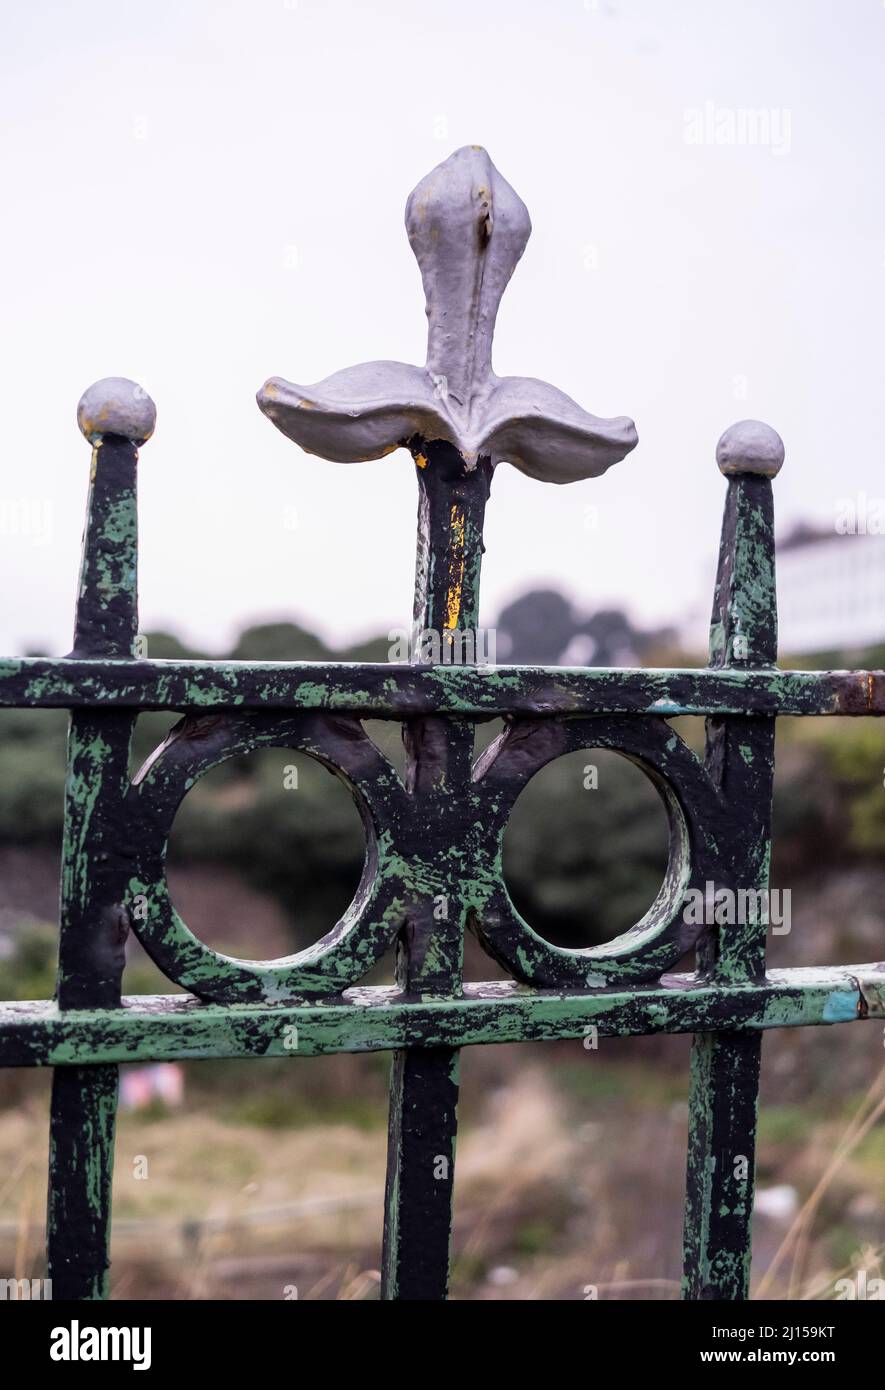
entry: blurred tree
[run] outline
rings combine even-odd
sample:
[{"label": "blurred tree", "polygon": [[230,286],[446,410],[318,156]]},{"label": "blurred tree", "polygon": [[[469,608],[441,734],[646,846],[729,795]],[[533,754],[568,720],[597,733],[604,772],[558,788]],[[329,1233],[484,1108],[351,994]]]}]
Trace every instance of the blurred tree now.
[{"label": "blurred tree", "polygon": [[206,659],[207,653],[201,651],[189,644],[185,644],[175,635],[162,630],[154,630],[142,635],[142,649],[139,654],[143,659],[156,660],[195,660]]},{"label": "blurred tree", "polygon": [[[668,838],[666,815],[657,792],[642,772],[620,756],[607,751],[590,749],[563,756],[537,774],[519,797],[505,836],[503,864],[508,888],[518,910],[539,934],[560,946],[585,947],[609,939],[638,921],[654,900],[666,870]],[[595,776],[587,776],[587,767],[595,769]]]},{"label": "blurred tree", "polygon": [[513,664],[529,664],[550,665],[557,664],[577,631],[577,623],[571,603],[556,590],[532,590],[504,608],[499,615],[495,625],[499,646],[498,659]]},{"label": "blurred tree", "polygon": [[244,628],[228,659],[243,661],[325,661],[337,659],[321,639],[313,633],[292,622],[275,622]]},{"label": "blurred tree", "polygon": [[[586,944],[609,936],[640,916],[656,893],[664,863],[663,820],[655,795],[640,774],[618,757],[590,752],[559,760],[534,778],[518,802],[505,843],[505,871],[514,901],[537,930],[560,944]],[[175,823],[173,862],[223,863],[237,867],[247,881],[278,898],[292,919],[294,941],[304,945],[328,929],[348,903],[361,873],[364,848],[362,831],[348,792],[319,765],[283,749],[228,761],[194,786]],[[778,778],[775,805],[775,870],[795,878],[815,873],[826,856],[880,863],[885,836],[885,742],[872,721],[819,721],[814,735],[807,721],[781,720],[778,729]],[[0,846],[58,846],[61,832],[67,715],[62,711],[0,710]],[[666,649],[666,634],[641,632],[617,608],[582,617],[565,596],[549,589],[532,591],[503,610],[499,623],[499,660],[555,665],[564,658],[601,664],[628,662]],[[243,631],[230,656],[243,660],[386,660],[390,641],[383,635],[343,651],[332,651],[322,639],[293,622],[256,624]],[[177,720],[175,713],[147,713],[138,718],[132,764],[137,767]],[[147,655],[156,660],[204,655],[169,632],[147,632]],[[401,770],[402,754],[399,724],[372,720],[367,730]],[[597,791],[585,790],[580,769],[590,761],[606,768]],[[298,766],[298,793],[285,790],[284,767]],[[492,724],[478,726],[477,745],[482,747],[497,729]],[[685,721],[690,740],[700,733],[700,721]]]},{"label": "blurred tree", "polygon": [[529,590],[503,609],[496,624],[499,660],[514,664],[609,666],[639,664],[648,649],[674,644],[673,632],[669,629],[646,631],[636,628],[621,609],[600,609],[588,617],[580,616],[566,597],[556,590]]}]

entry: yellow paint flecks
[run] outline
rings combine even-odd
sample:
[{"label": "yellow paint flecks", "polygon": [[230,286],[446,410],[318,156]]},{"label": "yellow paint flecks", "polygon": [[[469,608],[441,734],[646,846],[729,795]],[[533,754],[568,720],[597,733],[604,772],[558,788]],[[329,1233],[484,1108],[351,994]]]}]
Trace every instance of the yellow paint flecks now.
[{"label": "yellow paint flecks", "polygon": [[445,629],[450,630],[457,628],[461,612],[465,566],[465,514],[463,508],[453,502],[450,512],[450,528],[452,557],[445,608]]}]

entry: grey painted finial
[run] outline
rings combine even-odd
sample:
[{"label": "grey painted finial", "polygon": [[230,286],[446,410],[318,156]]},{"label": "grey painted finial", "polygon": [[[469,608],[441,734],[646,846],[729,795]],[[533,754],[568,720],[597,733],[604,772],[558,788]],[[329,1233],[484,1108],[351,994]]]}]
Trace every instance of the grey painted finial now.
[{"label": "grey painted finial", "polygon": [[126,438],[138,446],[150,438],[154,430],[156,421],[156,406],[147,392],[135,382],[123,377],[108,377],[93,383],[83,394],[77,407],[77,419],[80,430],[93,445],[106,434]]},{"label": "grey painted finial", "polygon": [[454,153],[421,181],[406,202],[406,229],[422,275],[428,321],[428,353],[424,368],[393,361],[368,362],[341,371],[312,386],[300,386],[272,377],[258,393],[258,405],[279,429],[308,452],[342,463],[382,457],[415,436],[454,443],[471,468],[482,455],[494,464],[508,460],[527,475],[559,484],[601,474],[637,444],[636,428],[630,418],[598,419],[556,388],[533,378],[496,377],[491,364],[495,320],[502,295],[532,231],[528,210],[480,146],[466,146]]},{"label": "grey painted finial", "polygon": [[763,422],[749,419],[736,422],[723,433],[717,445],[716,458],[720,471],[727,477],[750,474],[770,478],[774,478],[780,470],[785,456],[784,444],[779,435],[773,428]]}]

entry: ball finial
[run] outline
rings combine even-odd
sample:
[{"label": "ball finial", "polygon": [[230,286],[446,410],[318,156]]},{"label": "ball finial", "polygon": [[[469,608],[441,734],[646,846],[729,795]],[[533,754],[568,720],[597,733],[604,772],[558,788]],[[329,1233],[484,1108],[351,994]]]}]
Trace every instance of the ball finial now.
[{"label": "ball finial", "polygon": [[77,407],[77,421],[82,434],[93,444],[104,435],[116,435],[127,439],[137,445],[143,444],[153,433],[156,421],[156,406],[147,392],[135,382],[123,377],[108,377],[94,383],[83,394]]},{"label": "ball finial", "polygon": [[716,449],[716,458],[719,469],[727,477],[746,475],[756,475],[771,479],[777,475],[784,461],[784,444],[777,432],[764,422],[749,419],[737,422],[731,426],[722,434]]}]

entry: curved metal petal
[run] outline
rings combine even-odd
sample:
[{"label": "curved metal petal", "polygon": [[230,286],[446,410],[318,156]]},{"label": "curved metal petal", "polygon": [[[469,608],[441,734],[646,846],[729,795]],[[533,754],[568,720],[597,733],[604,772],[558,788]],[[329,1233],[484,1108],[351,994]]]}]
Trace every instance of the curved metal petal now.
[{"label": "curved metal petal", "polygon": [[425,368],[389,361],[368,362],[341,371],[312,386],[300,386],[272,377],[258,394],[258,405],[279,429],[307,451],[341,463],[380,458],[415,436],[451,442],[464,457],[466,468],[474,467],[479,455],[491,455],[493,463],[508,461],[533,478],[560,484],[599,475],[634,448],[638,439],[633,421],[626,417],[606,420],[589,414],[558,389],[532,378],[497,378],[491,367],[492,339],[499,300],[531,234],[531,223],[525,205],[478,145],[459,149],[418,184],[408,199],[405,225],[421,270],[428,318],[428,356]]},{"label": "curved metal petal", "polygon": [[317,384],[301,386],[276,377],[270,378],[256,395],[260,409],[284,434],[310,453],[337,462],[349,463],[380,458],[419,433],[426,437],[451,438],[451,428],[439,411],[439,399],[425,370],[411,365],[388,360],[360,364],[337,372]]},{"label": "curved metal petal", "polygon": [[628,416],[602,419],[589,414],[567,395],[547,383],[531,378],[508,377],[500,380],[488,399],[480,425],[482,434],[475,446],[476,452],[491,455],[493,463],[508,461],[529,476],[544,481],[562,484],[600,475],[627,455],[637,445],[638,437],[634,423]]}]

